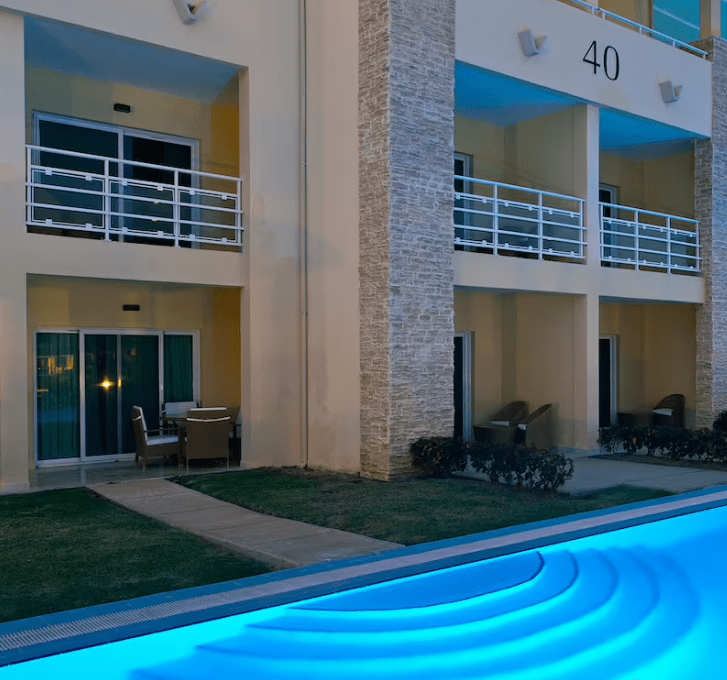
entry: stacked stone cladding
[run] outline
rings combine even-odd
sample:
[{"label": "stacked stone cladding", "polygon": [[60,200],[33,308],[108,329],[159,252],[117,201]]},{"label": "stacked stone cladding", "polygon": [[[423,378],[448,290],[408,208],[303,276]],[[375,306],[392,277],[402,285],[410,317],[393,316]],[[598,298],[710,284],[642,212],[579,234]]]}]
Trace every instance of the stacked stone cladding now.
[{"label": "stacked stone cladding", "polygon": [[711,139],[697,141],[695,153],[695,214],[700,223],[700,239],[705,298],[697,313],[696,427],[710,427],[717,414],[727,408],[727,42],[720,38],[709,38],[696,44],[707,52],[712,63],[713,118]]},{"label": "stacked stone cladding", "polygon": [[409,443],[420,436],[451,435],[453,428],[453,336],[454,330],[453,273],[454,31],[454,0],[359,0],[359,136],[361,375],[361,474],[386,480],[410,474]]}]

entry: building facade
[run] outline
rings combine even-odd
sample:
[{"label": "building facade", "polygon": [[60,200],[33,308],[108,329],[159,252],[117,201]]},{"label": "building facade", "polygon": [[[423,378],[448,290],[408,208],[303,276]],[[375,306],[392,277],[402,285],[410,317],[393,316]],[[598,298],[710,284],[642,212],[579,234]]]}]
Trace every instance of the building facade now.
[{"label": "building facade", "polygon": [[472,426],[510,400],[553,405],[557,444],[567,450],[596,448],[599,425],[614,421],[619,412],[649,409],[668,393],[685,395],[687,426],[706,425],[727,403],[727,328],[724,223],[727,101],[723,101],[727,51],[721,37],[720,0],[663,3],[644,0],[602,0],[600,7],[576,0],[308,0],[124,1],[0,0],[0,492],[27,489],[34,468],[124,460],[134,451],[129,409],[139,403],[152,422],[170,401],[241,407],[243,465],[309,465],[389,479],[409,473],[408,444],[420,435],[471,435]]}]

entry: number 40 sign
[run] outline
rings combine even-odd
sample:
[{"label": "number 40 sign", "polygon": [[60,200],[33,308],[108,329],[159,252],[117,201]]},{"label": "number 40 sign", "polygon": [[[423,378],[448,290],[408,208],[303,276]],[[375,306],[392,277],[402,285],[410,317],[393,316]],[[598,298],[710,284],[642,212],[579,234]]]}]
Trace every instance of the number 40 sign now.
[{"label": "number 40 sign", "polygon": [[609,80],[614,81],[619,77],[620,67],[620,62],[617,50],[612,46],[606,46],[602,54],[602,63],[599,63],[599,51],[597,41],[593,40],[581,61],[592,65],[594,75],[598,73],[598,69],[603,67],[604,73]]}]

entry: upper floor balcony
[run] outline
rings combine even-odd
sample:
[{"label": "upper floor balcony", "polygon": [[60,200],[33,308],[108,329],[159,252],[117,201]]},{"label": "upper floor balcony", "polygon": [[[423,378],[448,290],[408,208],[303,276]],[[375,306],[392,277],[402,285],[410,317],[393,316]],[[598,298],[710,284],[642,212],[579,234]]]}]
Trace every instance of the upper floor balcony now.
[{"label": "upper floor balcony", "polygon": [[[455,249],[481,253],[507,255],[579,263],[586,263],[586,228],[584,222],[584,199],[520,186],[456,175],[454,216],[455,230]],[[699,274],[700,267],[698,222],[694,219],[610,203],[599,202],[600,261],[603,265],[626,267],[640,270],[682,274]]]},{"label": "upper floor balcony", "polygon": [[27,145],[26,209],[26,224],[33,232],[80,236],[98,239],[190,247],[195,244],[242,248],[242,214],[241,203],[242,179],[192,170],[185,167],[153,164],[34,145]]},{"label": "upper floor balcony", "polygon": [[26,223],[28,232],[150,245],[240,251],[243,243],[246,191],[240,168],[239,67],[195,56],[59,23],[25,17],[26,189]]}]

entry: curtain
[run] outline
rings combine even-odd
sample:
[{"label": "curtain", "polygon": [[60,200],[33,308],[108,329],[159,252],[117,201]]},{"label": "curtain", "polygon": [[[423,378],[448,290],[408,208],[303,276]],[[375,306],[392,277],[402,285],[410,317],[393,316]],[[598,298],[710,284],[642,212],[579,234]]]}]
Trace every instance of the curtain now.
[{"label": "curtain", "polygon": [[188,402],[194,400],[193,385],[193,351],[191,335],[180,335],[164,334],[164,386],[165,402]]},{"label": "curtain", "polygon": [[78,335],[68,333],[37,333],[37,362],[36,366],[37,380],[37,437],[38,459],[44,460],[80,457],[80,429],[78,343]]}]

